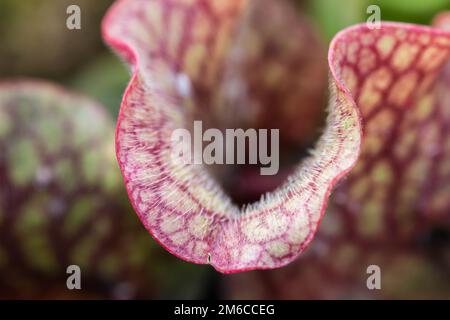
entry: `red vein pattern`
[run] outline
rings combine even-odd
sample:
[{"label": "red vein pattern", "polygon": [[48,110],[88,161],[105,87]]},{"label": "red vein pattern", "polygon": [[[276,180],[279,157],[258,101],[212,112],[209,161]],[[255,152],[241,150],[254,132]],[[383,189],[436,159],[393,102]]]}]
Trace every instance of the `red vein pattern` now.
[{"label": "red vein pattern", "polygon": [[[291,262],[310,242],[324,211],[327,198],[334,183],[350,169],[359,154],[360,128],[356,109],[350,97],[334,83],[332,86],[337,93],[331,98],[329,123],[312,156],[299,165],[287,184],[253,205],[241,210],[236,207],[201,165],[179,165],[172,162],[170,137],[173,130],[187,125],[189,117],[189,102],[184,101],[177,84],[180,75],[199,81],[210,91],[218,90],[222,63],[227,54],[229,45],[221,44],[230,42],[246,4],[245,1],[201,1],[118,1],[104,20],[103,30],[106,41],[131,63],[134,74],[123,100],[117,128],[116,141],[117,154],[131,201],[142,222],[154,237],[172,253],[188,261],[199,263],[209,263],[222,272],[234,272],[258,268],[275,268]],[[199,38],[209,39],[208,46],[219,49],[204,52],[205,43],[196,44],[194,35],[202,31],[211,31],[215,36]],[[198,64],[189,60],[193,55],[197,57]],[[172,20],[181,32],[168,24]]]},{"label": "red vein pattern", "polygon": [[[450,98],[448,94],[449,83],[449,34],[441,30],[421,26],[391,23],[383,23],[380,30],[370,30],[363,26],[357,26],[343,31],[334,39],[330,55],[331,61],[337,62],[336,74],[346,83],[360,111],[363,125],[363,137],[360,156],[355,167],[333,195],[329,211],[311,248],[301,259],[285,270],[241,276],[231,280],[233,298],[349,298],[353,297],[414,298],[449,298],[448,243],[442,249],[435,244],[425,249],[419,240],[436,228],[448,231],[450,206]],[[372,264],[380,265],[382,273],[382,290],[370,292],[366,286],[366,268]]]}]

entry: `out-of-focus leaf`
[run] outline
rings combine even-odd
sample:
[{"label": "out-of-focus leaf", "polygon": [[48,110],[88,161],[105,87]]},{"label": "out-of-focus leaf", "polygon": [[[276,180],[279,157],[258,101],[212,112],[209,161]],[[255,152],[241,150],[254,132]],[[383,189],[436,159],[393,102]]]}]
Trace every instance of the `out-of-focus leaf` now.
[{"label": "out-of-focus leaf", "polygon": [[401,12],[405,14],[416,15],[431,14],[437,11],[439,11],[450,5],[450,1],[446,0],[393,0],[376,0],[372,3],[379,5],[382,9],[394,11]]},{"label": "out-of-focus leaf", "polygon": [[[71,93],[58,86],[36,81],[19,81],[0,83],[0,298],[158,298],[176,295],[180,298],[194,298],[201,294],[203,268],[186,268],[185,264],[171,256],[153,242],[131,211],[114,156],[114,124],[110,117],[101,106],[89,99]],[[68,291],[66,287],[66,268],[74,264],[82,268],[82,290]]]}]

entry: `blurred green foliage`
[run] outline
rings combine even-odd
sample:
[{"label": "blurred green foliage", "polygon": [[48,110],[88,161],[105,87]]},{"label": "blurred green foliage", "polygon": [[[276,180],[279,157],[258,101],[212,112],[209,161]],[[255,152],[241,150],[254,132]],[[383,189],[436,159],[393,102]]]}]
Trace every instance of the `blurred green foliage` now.
[{"label": "blurred green foliage", "polygon": [[[378,5],[381,10],[381,19],[384,21],[397,21],[422,24],[429,24],[434,16],[438,13],[445,10],[450,10],[450,0],[348,0],[309,0],[306,6],[306,10],[325,37],[329,40],[338,32],[346,27],[350,26],[357,23],[365,22],[370,15],[366,12],[369,5]],[[305,2],[301,0],[296,1]]]},{"label": "blurred green foliage", "polygon": [[76,90],[85,94],[95,99],[107,107],[112,115],[117,116],[122,96],[130,77],[127,67],[115,56],[111,53],[103,53],[85,66],[68,81],[68,85],[72,87]]},{"label": "blurred green foliage", "polygon": [[435,14],[445,10],[450,10],[450,0],[394,0],[396,1],[388,0],[374,0],[373,3],[380,6],[383,20],[396,21],[401,21],[422,24],[430,24]]},{"label": "blurred green foliage", "polygon": [[348,26],[365,21],[365,13],[367,6],[366,1],[362,0],[309,0],[307,8],[308,13],[315,21],[316,25],[325,36],[329,40],[339,31]]}]

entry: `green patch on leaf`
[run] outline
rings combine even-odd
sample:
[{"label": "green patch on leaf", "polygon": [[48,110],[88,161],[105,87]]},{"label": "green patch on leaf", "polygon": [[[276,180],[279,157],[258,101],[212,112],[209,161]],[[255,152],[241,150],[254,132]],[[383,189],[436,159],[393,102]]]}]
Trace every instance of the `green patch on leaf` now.
[{"label": "green patch on leaf", "polygon": [[36,128],[38,136],[41,141],[45,141],[46,148],[48,152],[52,153],[56,153],[57,151],[61,149],[64,135],[63,122],[55,120],[53,117],[45,117],[44,119],[42,116],[36,124]]},{"label": "green patch on leaf", "polygon": [[1,139],[8,135],[11,131],[13,127],[10,115],[8,111],[2,108],[0,108],[0,139]]},{"label": "green patch on leaf", "polygon": [[71,262],[80,266],[79,268],[88,267],[91,258],[96,249],[97,236],[90,234],[85,236],[77,242],[71,252],[70,257]]},{"label": "green patch on leaf", "polygon": [[79,229],[83,227],[86,223],[95,213],[98,207],[98,202],[96,198],[89,196],[85,196],[77,200],[73,206],[70,209],[65,219],[63,226],[64,233],[71,235],[75,234]]},{"label": "green patch on leaf", "polygon": [[54,252],[49,238],[43,233],[31,233],[22,238],[22,245],[28,261],[31,265],[40,270],[49,272],[53,272],[57,267],[57,262],[56,258],[53,253]]},{"label": "green patch on leaf", "polygon": [[47,213],[50,201],[49,195],[44,193],[38,193],[26,203],[24,204],[22,210],[18,212],[17,220],[15,230],[19,235],[26,235],[32,232],[43,232],[48,224]]},{"label": "green patch on leaf", "polygon": [[68,159],[63,159],[54,164],[53,168],[57,180],[59,184],[64,191],[69,192],[74,191],[77,186],[78,179],[75,173],[74,168],[72,162]]},{"label": "green patch on leaf", "polygon": [[31,182],[32,179],[34,179],[36,172],[40,164],[38,154],[34,144],[31,140],[25,139],[20,139],[10,146],[10,150],[8,156],[9,171],[13,182],[19,186],[23,186]]},{"label": "green patch on leaf", "polygon": [[82,171],[83,177],[87,183],[92,184],[96,182],[98,178],[99,171],[102,167],[102,157],[98,150],[90,150],[85,152],[82,156],[82,161],[81,159],[82,167]]}]

